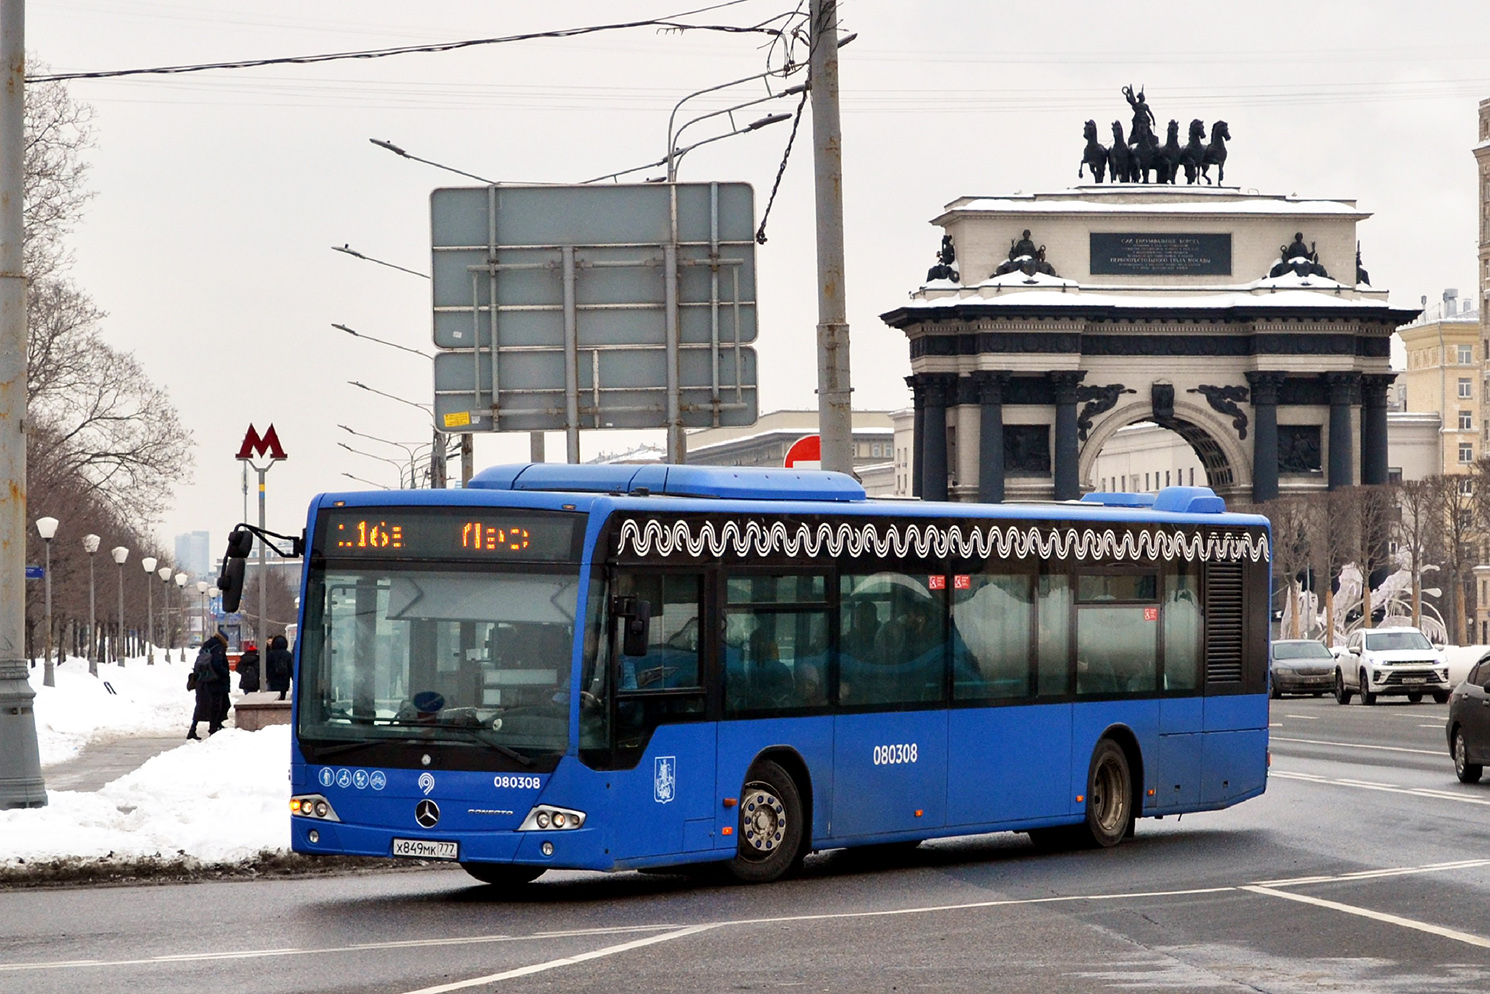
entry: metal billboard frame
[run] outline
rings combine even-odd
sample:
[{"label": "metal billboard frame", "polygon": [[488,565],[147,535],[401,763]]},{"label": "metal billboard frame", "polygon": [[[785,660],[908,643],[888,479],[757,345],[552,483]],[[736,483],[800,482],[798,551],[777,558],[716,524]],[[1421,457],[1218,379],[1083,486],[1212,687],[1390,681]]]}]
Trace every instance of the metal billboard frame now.
[{"label": "metal billboard frame", "polygon": [[579,428],[668,428],[670,460],[682,462],[684,428],[752,424],[757,418],[755,339],[757,335],[753,190],[747,183],[712,183],[590,186],[499,185],[436,189],[431,195],[432,284],[436,422],[446,431],[565,430],[569,462],[579,461]]}]

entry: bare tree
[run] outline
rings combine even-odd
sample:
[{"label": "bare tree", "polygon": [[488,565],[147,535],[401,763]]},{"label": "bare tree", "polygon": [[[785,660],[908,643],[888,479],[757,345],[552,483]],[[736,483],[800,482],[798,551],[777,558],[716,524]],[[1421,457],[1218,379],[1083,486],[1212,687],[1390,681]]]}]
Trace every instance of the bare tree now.
[{"label": "bare tree", "polygon": [[1435,518],[1437,507],[1434,497],[1434,484],[1428,480],[1411,480],[1402,482],[1398,490],[1400,511],[1395,530],[1398,546],[1407,553],[1412,580],[1412,625],[1421,628],[1421,601],[1422,595],[1421,574],[1428,561],[1437,524]]},{"label": "bare tree", "polygon": [[1259,510],[1269,518],[1272,526],[1275,575],[1288,582],[1291,610],[1290,637],[1296,639],[1306,636],[1307,631],[1301,631],[1300,620],[1301,589],[1300,575],[1310,568],[1310,531],[1309,508],[1305,498],[1287,497],[1265,503]]},{"label": "bare tree", "polygon": [[1355,547],[1354,530],[1354,503],[1345,488],[1313,495],[1307,498],[1309,525],[1309,549],[1314,588],[1322,591],[1325,609],[1325,645],[1334,646],[1336,632],[1334,586],[1341,568],[1349,559]]},{"label": "bare tree", "polygon": [[1476,545],[1474,479],[1466,475],[1430,477],[1437,506],[1435,518],[1439,530],[1436,543],[1439,559],[1452,589],[1450,638],[1454,643],[1466,636],[1466,607],[1465,586],[1476,557]]},{"label": "bare tree", "polygon": [[[63,82],[28,84],[25,89],[24,155],[24,229],[26,273],[33,282],[44,279],[63,269],[70,260],[62,239],[80,219],[85,206],[92,196],[85,183],[88,166],[83,153],[93,145],[92,108],[74,101]],[[45,72],[47,66],[35,60],[27,60],[33,72]]]},{"label": "bare tree", "polygon": [[1347,491],[1354,503],[1354,537],[1356,541],[1355,557],[1362,575],[1361,611],[1363,628],[1374,627],[1374,609],[1372,601],[1373,574],[1389,563],[1389,541],[1399,518],[1396,488],[1388,485],[1354,486]]}]

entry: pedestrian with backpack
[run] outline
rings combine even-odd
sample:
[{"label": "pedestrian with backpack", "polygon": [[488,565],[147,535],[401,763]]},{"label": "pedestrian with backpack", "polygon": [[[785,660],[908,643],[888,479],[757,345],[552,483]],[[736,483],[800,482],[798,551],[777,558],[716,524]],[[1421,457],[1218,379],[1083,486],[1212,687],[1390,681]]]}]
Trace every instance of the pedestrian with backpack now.
[{"label": "pedestrian with backpack", "polygon": [[196,724],[207,720],[209,736],[221,729],[226,718],[230,671],[226,654],[227,639],[220,630],[203,644],[194,662],[188,681],[189,688],[195,691],[195,708],[187,739],[200,739]]}]

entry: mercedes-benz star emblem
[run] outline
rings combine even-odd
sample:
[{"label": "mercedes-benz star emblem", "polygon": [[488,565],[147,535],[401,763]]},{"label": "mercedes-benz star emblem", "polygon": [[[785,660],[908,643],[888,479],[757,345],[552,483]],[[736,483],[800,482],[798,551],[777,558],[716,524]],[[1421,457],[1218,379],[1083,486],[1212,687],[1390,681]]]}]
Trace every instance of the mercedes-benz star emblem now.
[{"label": "mercedes-benz star emblem", "polygon": [[416,804],[415,815],[415,820],[421,827],[430,828],[438,823],[440,816],[440,812],[438,806],[433,800],[423,799]]}]

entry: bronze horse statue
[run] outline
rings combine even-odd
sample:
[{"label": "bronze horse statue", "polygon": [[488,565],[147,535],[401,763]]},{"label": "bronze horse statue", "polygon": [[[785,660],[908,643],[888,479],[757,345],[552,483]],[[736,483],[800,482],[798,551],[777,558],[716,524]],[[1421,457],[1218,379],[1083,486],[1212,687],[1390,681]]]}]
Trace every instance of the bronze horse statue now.
[{"label": "bronze horse statue", "polygon": [[1113,183],[1124,183],[1136,181],[1136,177],[1132,161],[1132,154],[1123,134],[1122,123],[1115,120],[1112,125],[1114,142],[1109,151],[1109,169]]},{"label": "bronze horse statue", "polygon": [[1209,183],[1208,169],[1212,165],[1218,166],[1218,174],[1215,185],[1220,186],[1224,178],[1224,166],[1227,156],[1226,141],[1231,139],[1227,122],[1219,119],[1212,125],[1210,142],[1206,147],[1200,164],[1202,177]]},{"label": "bronze horse statue", "polygon": [[1157,178],[1160,183],[1174,184],[1180,169],[1183,153],[1183,149],[1178,140],[1178,120],[1171,119],[1168,124],[1167,141],[1159,150],[1160,161]]},{"label": "bronze horse statue", "polygon": [[1162,151],[1152,131],[1146,129],[1135,136],[1130,148],[1130,159],[1132,166],[1133,182],[1149,183],[1151,172],[1158,172],[1158,182],[1164,182]]},{"label": "bronze horse statue", "polygon": [[1102,184],[1108,161],[1108,149],[1099,143],[1097,126],[1094,120],[1089,120],[1085,123],[1084,134],[1086,141],[1082,162],[1078,168],[1078,178],[1081,178],[1083,167],[1089,168],[1094,182],[1098,184]]},{"label": "bronze horse statue", "polygon": [[1198,182],[1206,151],[1204,121],[1196,119],[1191,121],[1188,142],[1183,148],[1181,160],[1188,184],[1194,184]]}]

